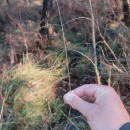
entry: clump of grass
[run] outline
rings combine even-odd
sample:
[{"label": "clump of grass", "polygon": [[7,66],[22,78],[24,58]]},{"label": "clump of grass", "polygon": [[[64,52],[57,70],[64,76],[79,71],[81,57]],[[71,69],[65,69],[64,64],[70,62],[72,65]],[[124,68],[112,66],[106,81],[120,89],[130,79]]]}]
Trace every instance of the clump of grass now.
[{"label": "clump of grass", "polygon": [[[60,71],[55,69],[56,68],[49,69],[45,69],[40,67],[30,58],[25,58],[23,62],[14,67],[13,69],[8,72],[8,81],[4,81],[9,83],[4,83],[5,89],[11,88],[11,90],[8,95],[7,101],[11,103],[5,105],[7,106],[4,109],[4,113],[7,117],[3,119],[3,129],[8,129],[13,130],[14,125],[15,126],[20,129],[27,130],[33,127],[34,128],[39,126],[43,126],[47,125],[47,124],[51,118],[50,109],[49,111],[50,105],[51,104],[55,104],[54,101],[56,97],[55,90],[55,85],[57,81],[58,77]],[[8,123],[10,122],[15,122],[13,123]]]}]

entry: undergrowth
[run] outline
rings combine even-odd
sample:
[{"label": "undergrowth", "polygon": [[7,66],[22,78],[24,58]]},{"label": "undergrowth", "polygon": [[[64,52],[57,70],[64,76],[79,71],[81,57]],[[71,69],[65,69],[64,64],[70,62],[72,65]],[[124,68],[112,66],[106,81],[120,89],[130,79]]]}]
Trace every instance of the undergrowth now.
[{"label": "undergrowth", "polygon": [[129,47],[130,49],[129,40],[130,40],[129,25],[126,26],[124,22],[119,19],[115,16],[113,8],[105,12],[105,6],[111,7],[108,5],[103,5],[105,1],[102,3],[93,2],[91,7],[90,4],[91,0],[88,2],[84,0],[77,2],[67,0],[65,1],[58,0],[54,1],[49,21],[49,27],[50,35],[48,44],[43,44],[42,39],[39,33],[41,18],[42,1],[38,0],[25,1],[19,0],[12,1],[10,5],[7,5],[6,1],[4,0],[0,2],[0,59],[0,107],[1,111],[0,118],[0,129],[3,130],[79,130],[90,130],[90,129],[83,116],[78,112],[64,104],[63,97],[64,94],[72,89],[74,89],[83,84],[100,83],[114,87],[115,89],[123,100],[128,111],[130,111],[130,100],[129,96],[130,88],[130,54]]},{"label": "undergrowth", "polygon": [[[56,97],[56,90],[55,85],[58,78],[58,76],[61,70],[51,69],[46,69],[42,68],[35,63],[34,62],[31,58],[27,58],[22,61],[24,62],[19,64],[10,70],[6,71],[4,74],[5,79],[4,77],[3,81],[2,86],[2,91],[5,92],[4,101],[1,105],[3,108],[2,114],[1,118],[3,122],[1,125],[2,129],[10,129],[14,126],[20,129],[28,129],[33,126],[37,125],[39,126],[45,124],[43,123],[48,123],[51,118],[52,115],[49,115],[49,110],[50,104],[54,103],[55,105],[54,101]],[[20,127],[19,123],[21,123]],[[7,117],[4,116],[7,115]]]},{"label": "undergrowth", "polygon": [[[7,129],[13,130],[18,129],[25,130],[42,129],[46,130],[50,129],[59,130],[63,128],[67,127],[67,129],[83,129],[85,130],[87,127],[85,120],[80,114],[76,114],[77,112],[74,113],[68,117],[67,116],[67,112],[69,108],[64,105],[62,97],[55,94],[59,93],[58,92],[57,87],[63,85],[59,83],[61,82],[62,78],[58,77],[61,76],[61,71],[63,74],[63,69],[59,68],[59,64],[52,67],[54,68],[48,68],[41,65],[41,63],[35,61],[32,57],[28,56],[23,60],[23,61],[15,66],[11,69],[7,70],[5,70],[3,74],[3,78],[1,78],[1,83],[3,95],[3,102],[1,102],[1,129],[4,130],[9,130]],[[63,59],[65,58],[61,58],[61,62]],[[61,92],[59,92],[60,94],[61,95]]]}]

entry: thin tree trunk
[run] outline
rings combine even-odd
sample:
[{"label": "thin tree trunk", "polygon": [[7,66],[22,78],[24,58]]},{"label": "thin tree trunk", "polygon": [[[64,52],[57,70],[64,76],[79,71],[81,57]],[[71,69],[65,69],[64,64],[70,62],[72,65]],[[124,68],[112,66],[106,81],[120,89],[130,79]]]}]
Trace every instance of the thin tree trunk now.
[{"label": "thin tree trunk", "polygon": [[126,0],[122,0],[123,4],[123,7],[124,19],[125,24],[127,27],[130,21],[130,18],[129,13],[130,13],[128,1]]},{"label": "thin tree trunk", "polygon": [[10,1],[8,0],[6,0],[8,7],[10,7]]},{"label": "thin tree trunk", "polygon": [[43,37],[49,38],[49,34],[48,25],[49,20],[50,12],[52,5],[51,6],[52,0],[43,0],[43,3],[42,14],[40,28],[40,32],[41,36],[45,36]]}]

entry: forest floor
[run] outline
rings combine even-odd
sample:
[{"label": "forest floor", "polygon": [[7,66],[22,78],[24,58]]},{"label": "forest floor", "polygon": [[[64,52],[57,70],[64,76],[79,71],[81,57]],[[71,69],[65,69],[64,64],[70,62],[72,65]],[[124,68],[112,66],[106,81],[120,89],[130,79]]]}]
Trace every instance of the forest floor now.
[{"label": "forest floor", "polygon": [[[59,6],[61,11],[60,14],[58,8],[55,4],[52,10],[49,23],[50,39],[48,44],[42,45],[39,33],[39,29],[41,14],[42,4],[40,0],[36,0],[38,1],[26,4],[19,1],[14,1],[10,7],[6,4],[1,5],[0,20],[0,107],[1,111],[0,120],[0,130],[59,130],[63,129],[68,130],[90,130],[89,126],[86,123],[86,119],[78,112],[63,103],[63,95],[67,92],[75,88],[84,84],[97,83],[97,79],[95,69],[91,61],[94,61],[94,54],[92,33],[90,21],[85,19],[86,17],[83,11],[84,9],[84,5],[81,10],[76,6],[70,10],[59,1]],[[107,85],[111,85],[117,92],[120,96],[129,112],[130,112],[130,76],[129,41],[130,37],[129,32],[129,28],[121,24],[120,26],[112,28],[114,24],[112,22],[111,27],[106,25],[106,29],[103,32],[103,36],[96,29],[96,41],[98,44],[96,48],[97,54],[96,56],[98,60],[97,66],[100,74],[102,84]],[[65,26],[61,26],[61,20],[59,14],[61,15],[63,24]],[[12,7],[15,3],[16,7]],[[100,27],[103,28],[104,24]]]}]

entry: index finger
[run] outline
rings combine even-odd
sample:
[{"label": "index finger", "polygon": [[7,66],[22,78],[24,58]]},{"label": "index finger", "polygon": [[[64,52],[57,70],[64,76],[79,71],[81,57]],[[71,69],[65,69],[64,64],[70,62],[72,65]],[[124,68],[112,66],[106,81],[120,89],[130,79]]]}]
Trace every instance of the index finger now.
[{"label": "index finger", "polygon": [[80,86],[80,87],[73,90],[71,91],[75,92],[73,93],[80,97],[85,97],[83,96],[91,97],[95,97],[96,99],[96,94],[97,90],[103,87],[106,87],[104,85],[90,84],[85,84],[87,85]]}]

